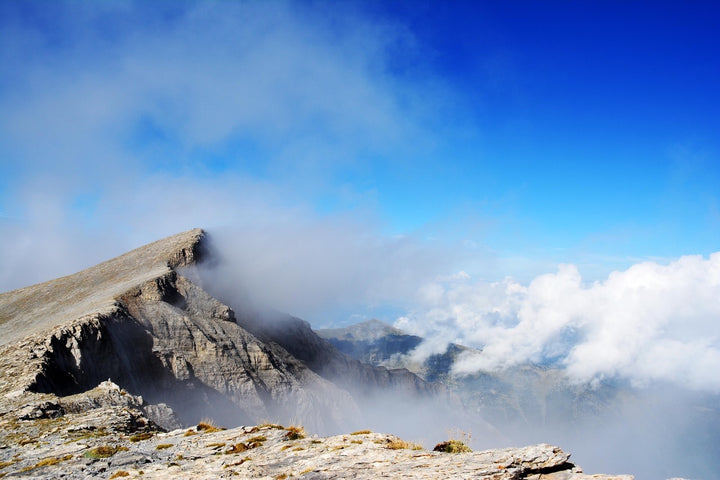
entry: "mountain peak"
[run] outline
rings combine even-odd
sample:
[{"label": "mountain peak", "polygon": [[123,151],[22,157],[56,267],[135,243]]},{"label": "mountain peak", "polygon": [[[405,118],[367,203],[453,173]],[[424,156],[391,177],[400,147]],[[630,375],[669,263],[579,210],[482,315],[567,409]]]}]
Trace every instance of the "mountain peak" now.
[{"label": "mountain peak", "polygon": [[390,325],[382,321],[375,319],[370,319],[359,323],[340,328],[318,330],[324,338],[337,338],[343,340],[368,341],[374,341],[389,335],[408,336],[409,334]]},{"label": "mountain peak", "polygon": [[107,310],[113,306],[118,296],[137,286],[166,274],[175,268],[192,265],[200,260],[201,243],[206,234],[202,229],[196,228],[154,242],[74,274],[0,294],[0,322],[4,332],[0,345],[14,341],[26,335],[90,313]]}]

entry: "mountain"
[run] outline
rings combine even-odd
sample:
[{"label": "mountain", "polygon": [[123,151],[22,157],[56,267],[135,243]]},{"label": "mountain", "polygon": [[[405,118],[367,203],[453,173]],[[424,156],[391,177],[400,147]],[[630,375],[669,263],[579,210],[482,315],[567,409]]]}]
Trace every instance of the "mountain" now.
[{"label": "mountain", "polygon": [[[126,476],[150,478],[215,478],[235,475],[264,478],[306,475],[310,478],[337,478],[349,474],[358,479],[385,475],[436,478],[439,474],[465,476],[471,471],[480,478],[585,478],[560,449],[549,445],[467,454],[459,464],[447,454],[415,451],[416,446],[392,436],[359,431],[349,436],[304,440],[300,429],[280,427],[267,421],[300,422],[313,431],[337,432],[370,420],[362,414],[376,412],[375,423],[393,425],[392,420],[410,421],[424,435],[432,434],[433,420],[447,428],[447,411],[456,412],[455,420],[467,421],[458,398],[440,384],[427,382],[407,369],[370,365],[346,355],[315,333],[304,320],[276,312],[262,314],[240,303],[233,308],[208,292],[198,266],[214,259],[204,231],[196,229],[163,239],[69,276],[0,294],[0,476],[39,478],[118,478]],[[231,426],[261,424],[255,427],[218,428],[213,423]],[[239,454],[253,448],[252,456]]]},{"label": "mountain", "polygon": [[539,365],[526,364],[499,372],[481,371],[472,374],[456,375],[452,372],[453,366],[461,355],[482,355],[481,351],[453,343],[448,344],[444,352],[430,355],[421,362],[416,361],[411,352],[425,340],[421,337],[412,335],[378,320],[373,319],[356,324],[336,329],[321,329],[316,332],[341,351],[361,361],[373,364],[407,369],[430,382],[441,382],[457,395],[466,410],[507,428],[512,425],[521,428],[529,426],[540,426],[559,420],[566,422],[570,418],[584,421],[608,413],[611,405],[620,392],[610,384],[603,384],[590,388],[585,385],[571,384],[561,370]]},{"label": "mountain", "polygon": [[391,360],[392,356],[408,354],[422,342],[422,338],[414,335],[410,335],[385,323],[375,319],[365,321],[342,328],[326,329],[317,329],[317,334],[331,343],[339,350],[363,362],[379,365]]},{"label": "mountain", "polygon": [[87,391],[108,378],[151,404],[165,404],[173,410],[183,423],[194,423],[209,411],[220,420],[232,424],[256,421],[260,418],[295,417],[322,428],[338,428],[355,405],[349,394],[316,374],[282,348],[262,342],[238,325],[233,311],[178,272],[182,268],[191,266],[203,259],[203,230],[192,230],[151,244],[76,274],[0,295],[0,328],[2,332],[0,395],[26,391],[63,396]]},{"label": "mountain", "polygon": [[458,356],[473,349],[452,343],[448,345],[445,352],[431,355],[422,362],[414,362],[409,354],[423,342],[424,338],[409,334],[376,319],[372,319],[341,328],[329,329],[317,329],[317,334],[329,342],[342,352],[360,361],[374,365],[408,369],[430,382],[445,381],[449,379],[451,368]]},{"label": "mountain", "polygon": [[260,338],[277,343],[319,375],[349,391],[355,395],[363,395],[380,387],[383,392],[394,392],[428,396],[444,392],[443,386],[425,381],[405,368],[387,368],[381,365],[373,365],[346,354],[312,330],[308,322],[288,315],[276,314],[268,321],[268,316],[260,317],[243,318],[240,323],[246,328]]}]

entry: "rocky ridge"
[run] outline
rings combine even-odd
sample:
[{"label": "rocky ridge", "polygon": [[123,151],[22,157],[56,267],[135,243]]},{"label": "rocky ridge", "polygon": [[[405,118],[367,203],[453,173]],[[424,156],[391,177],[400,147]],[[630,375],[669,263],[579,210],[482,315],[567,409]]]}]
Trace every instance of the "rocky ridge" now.
[{"label": "rocky ridge", "polygon": [[[47,394],[62,397],[90,390],[108,378],[157,407],[148,409],[149,416],[172,408],[183,424],[195,423],[209,410],[221,421],[231,425],[254,422],[262,418],[296,418],[318,429],[336,429],[353,416],[355,405],[349,394],[316,374],[278,345],[261,341],[237,324],[233,311],[177,271],[193,264],[202,257],[203,230],[195,229],[151,244],[76,274],[0,295],[0,329],[4,343],[0,348],[0,412],[12,410],[30,393]],[[168,429],[176,425],[162,417],[152,419]],[[28,326],[25,337],[21,335],[23,324]]]},{"label": "rocky ridge", "polygon": [[[81,412],[69,413],[71,401],[53,405],[48,402],[29,405],[24,415],[3,415],[0,419],[0,477],[49,479],[120,478],[151,478],[208,479],[236,477],[266,479],[300,478],[321,480],[349,478],[368,479],[383,477],[424,479],[447,478],[469,478],[503,480],[631,480],[630,476],[587,475],[569,461],[570,456],[557,447],[542,444],[520,448],[509,448],[470,453],[453,454],[429,451],[392,435],[362,431],[329,437],[307,436],[301,428],[269,424],[223,429],[205,421],[193,427],[163,432],[134,408],[143,402],[111,382],[104,382],[93,392],[98,401],[96,408]],[[127,397],[124,406],[110,405],[102,400],[115,396]]]}]

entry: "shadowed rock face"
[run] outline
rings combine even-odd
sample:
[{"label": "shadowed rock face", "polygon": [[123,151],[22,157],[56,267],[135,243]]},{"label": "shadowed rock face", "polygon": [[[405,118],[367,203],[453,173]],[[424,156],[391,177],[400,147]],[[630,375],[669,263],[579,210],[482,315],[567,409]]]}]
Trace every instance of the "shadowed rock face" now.
[{"label": "shadowed rock face", "polygon": [[[203,231],[192,230],[149,245],[74,275],[0,295],[0,311],[2,338],[18,339],[0,347],[0,367],[3,373],[0,394],[27,391],[63,396],[87,391],[109,378],[132,393],[142,395],[149,403],[170,405],[184,423],[197,422],[202,416],[211,416],[226,424],[250,423],[269,418],[297,419],[318,430],[335,430],[356,412],[350,395],[317,375],[279,346],[263,343],[237,324],[233,311],[177,272],[176,268],[190,266],[201,257]],[[32,333],[22,338],[19,333],[24,323]]]},{"label": "shadowed rock face", "polygon": [[294,356],[302,361],[315,372],[329,380],[356,394],[363,394],[378,389],[404,394],[428,396],[444,392],[440,385],[427,382],[404,368],[390,369],[380,366],[375,366],[363,363],[343,353],[330,343],[312,330],[308,322],[287,315],[277,314],[274,318],[250,317],[240,318],[239,322],[246,328],[260,337],[279,344]]}]

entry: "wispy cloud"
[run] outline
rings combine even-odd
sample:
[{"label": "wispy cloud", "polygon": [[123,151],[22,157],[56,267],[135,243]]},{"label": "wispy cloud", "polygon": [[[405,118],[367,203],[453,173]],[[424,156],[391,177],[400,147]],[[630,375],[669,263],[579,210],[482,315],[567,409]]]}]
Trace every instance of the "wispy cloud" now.
[{"label": "wispy cloud", "polygon": [[[0,289],[4,290],[66,274],[141,243],[191,227],[253,229],[257,239],[245,242],[248,249],[275,234],[298,235],[304,242],[270,242],[276,247],[317,257],[322,249],[350,271],[351,263],[341,259],[341,240],[353,241],[349,233],[339,233],[344,225],[358,239],[378,230],[373,198],[341,178],[348,171],[369,174],[377,163],[399,161],[433,143],[436,114],[448,93],[433,75],[403,75],[393,61],[393,53],[401,47],[405,55],[413,55],[413,36],[400,25],[369,19],[353,5],[338,6],[331,11],[307,5],[272,2],[175,3],[171,2],[34,3],[7,2],[3,6],[0,53],[4,65],[0,91],[0,206],[3,247],[14,253],[0,270]],[[342,201],[347,212],[335,227],[318,209]]]}]

